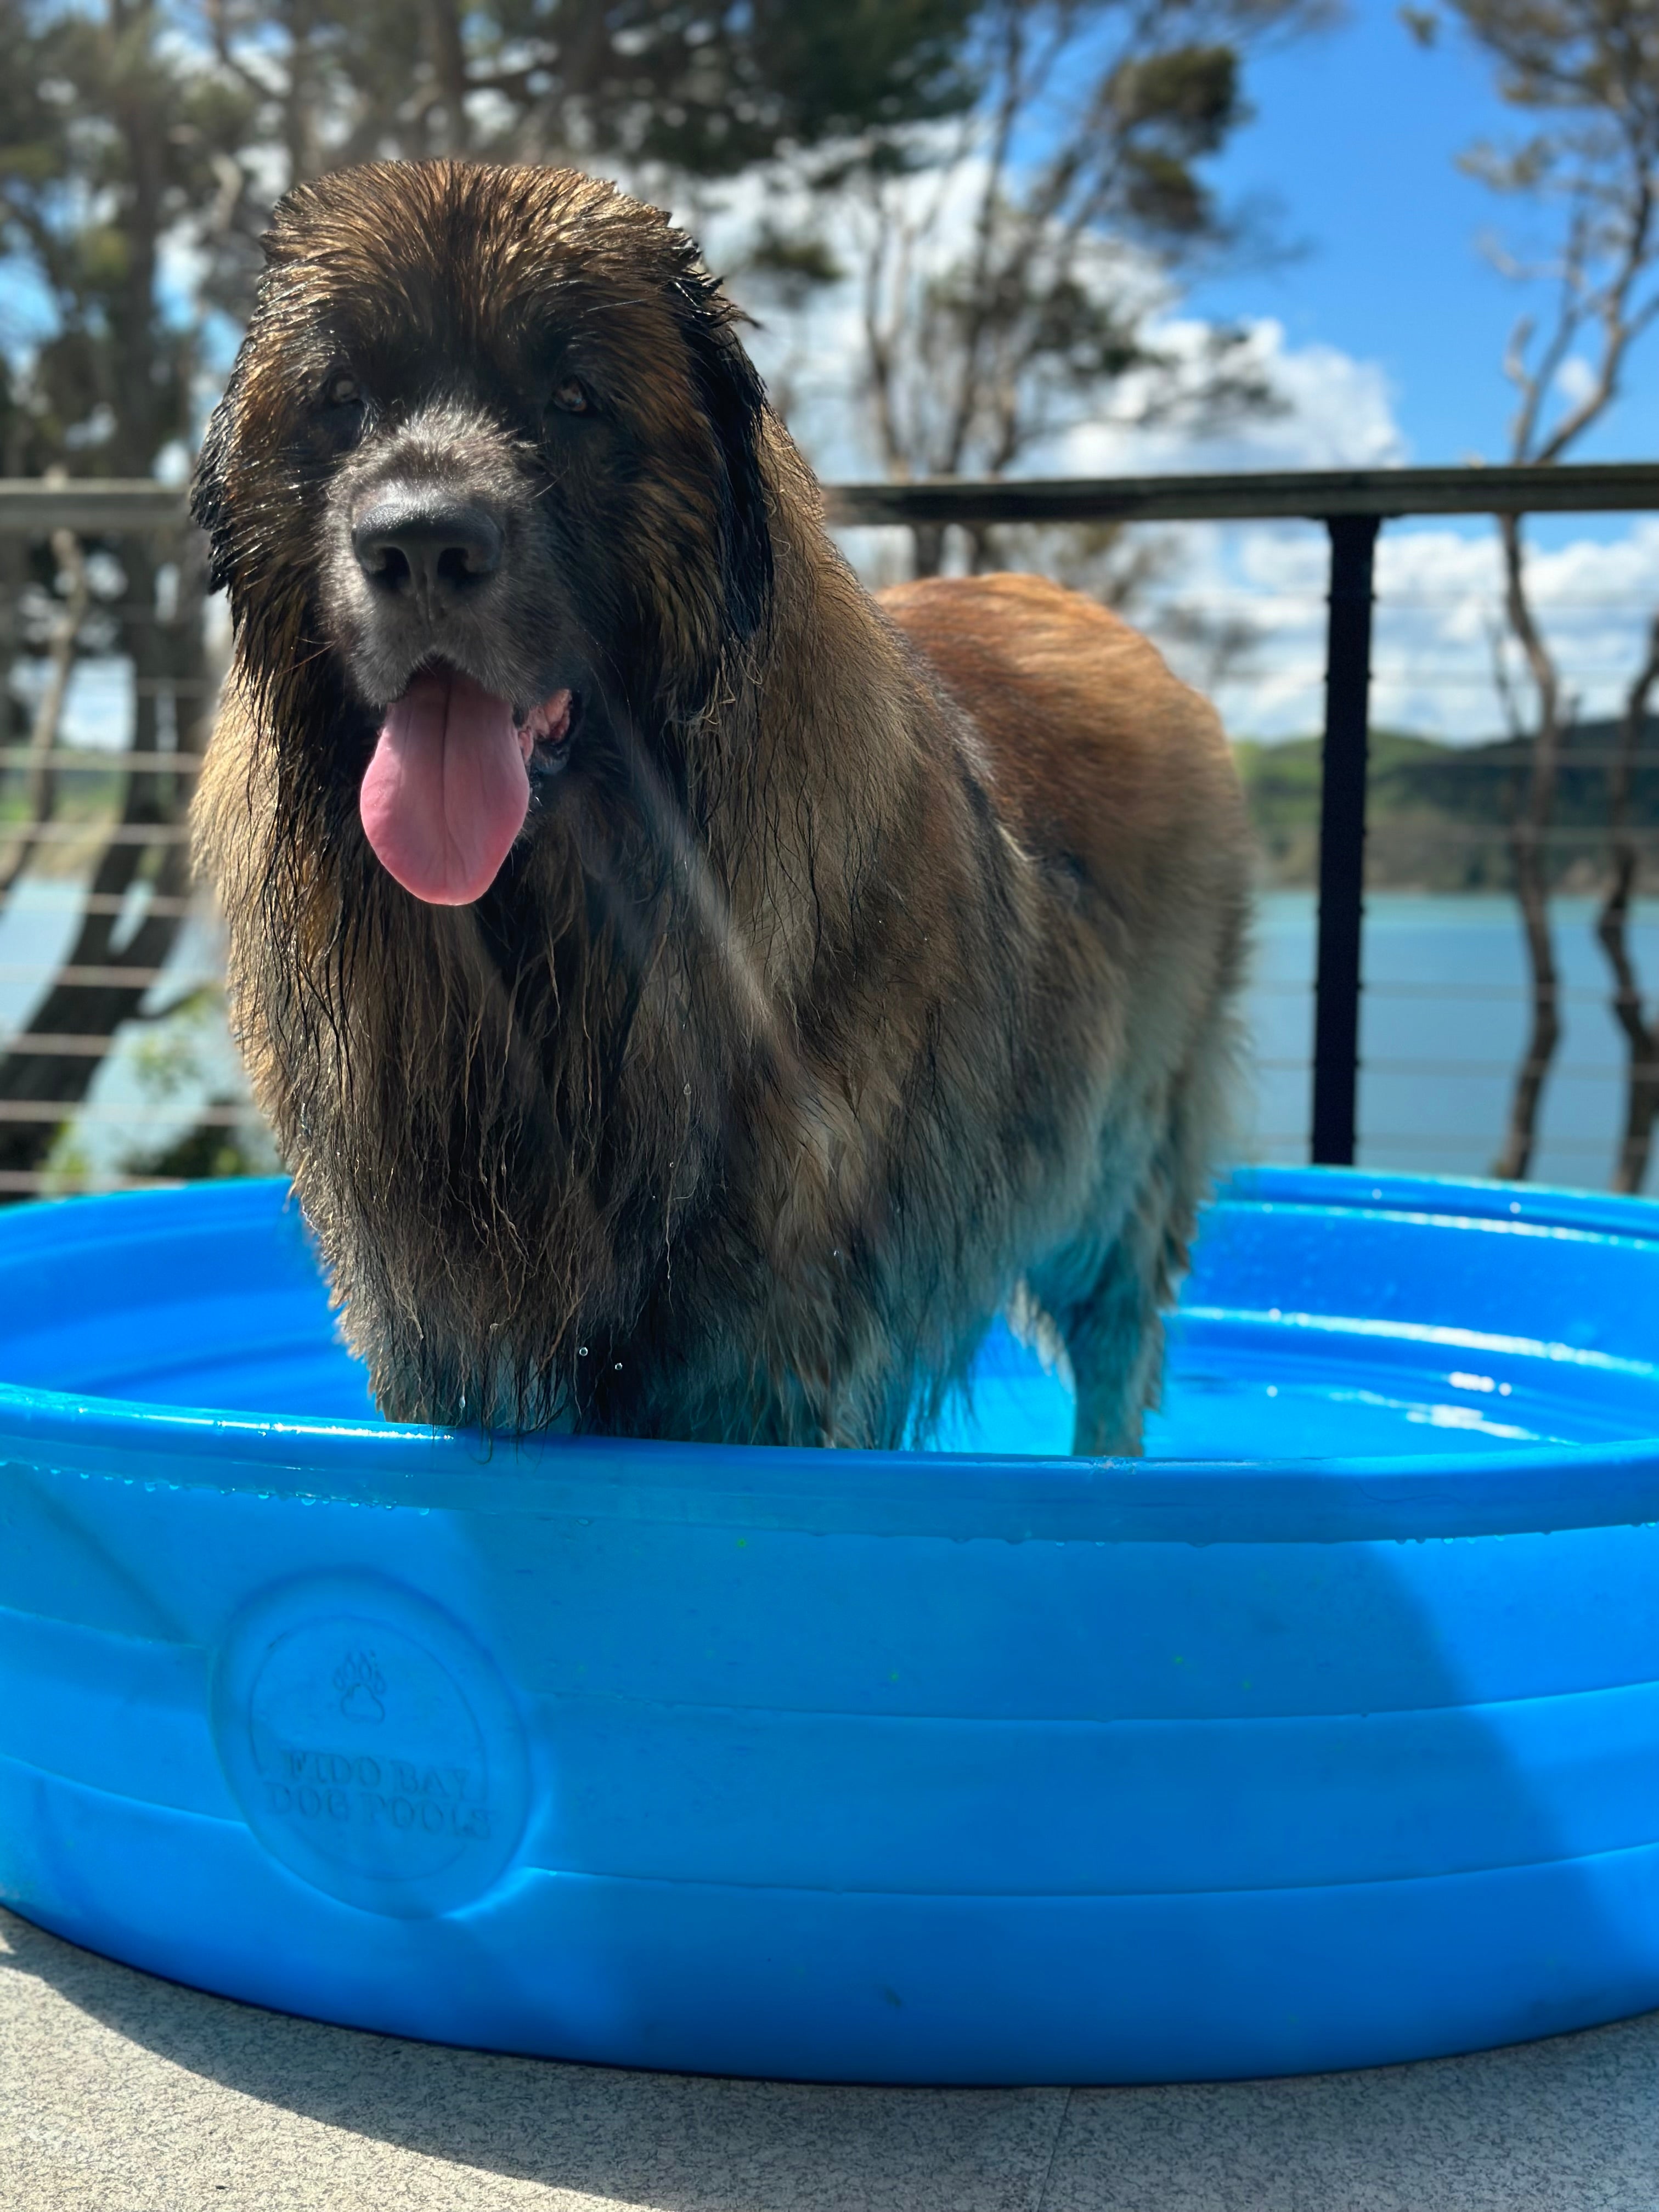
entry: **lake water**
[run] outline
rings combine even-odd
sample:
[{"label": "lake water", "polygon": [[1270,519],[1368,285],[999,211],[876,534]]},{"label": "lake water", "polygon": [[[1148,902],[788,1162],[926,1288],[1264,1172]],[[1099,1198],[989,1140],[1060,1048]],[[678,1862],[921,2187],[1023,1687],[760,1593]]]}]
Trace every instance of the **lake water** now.
[{"label": "lake water", "polygon": [[[1514,905],[1505,898],[1380,894],[1367,900],[1359,1120],[1361,1164],[1430,1172],[1486,1174],[1498,1142],[1528,1012],[1522,939]],[[1607,1186],[1623,1114],[1622,1042],[1608,1010],[1606,962],[1594,938],[1595,901],[1562,898],[1553,904],[1558,953],[1565,988],[1564,1044],[1545,1100],[1536,1180],[1596,1188]],[[1247,1016],[1253,1062],[1241,1120],[1242,1150],[1249,1158],[1303,1161],[1308,1153],[1316,908],[1311,892],[1271,893],[1259,907]],[[228,1040],[207,1035],[195,1047],[206,1081],[163,1101],[144,1088],[133,1054],[141,1031],[131,1031],[99,1079],[94,1099],[112,1119],[88,1125],[82,1148],[89,1160],[112,1169],[140,1131],[121,1128],[120,1109],[141,1108],[147,1147],[184,1130],[203,1088],[222,1091],[236,1079]],[[0,1029],[21,1021],[45,987],[46,969],[66,951],[76,923],[71,884],[32,881],[0,916]],[[182,933],[168,970],[182,983],[211,972],[216,952],[211,932],[191,925]],[[1641,908],[1633,938],[1642,971],[1659,989],[1659,901]],[[178,994],[167,983],[155,994],[163,1003]]]},{"label": "lake water", "polygon": [[[1505,1123],[1513,1074],[1526,1036],[1529,1005],[1522,933],[1515,904],[1506,898],[1380,893],[1367,897],[1364,951],[1358,1156],[1361,1165],[1441,1173],[1487,1174]],[[1596,901],[1562,897],[1552,906],[1564,997],[1564,1037],[1544,1103],[1535,1181],[1603,1188],[1608,1181],[1623,1117],[1623,1042],[1608,1006],[1608,969],[1594,933]],[[1249,1018],[1253,1057],[1253,1091],[1244,1148],[1250,1158],[1278,1161],[1305,1160],[1310,1131],[1316,903],[1312,892],[1279,892],[1264,899],[1259,913]],[[1640,971],[1659,992],[1659,902],[1639,908],[1632,938]]]}]

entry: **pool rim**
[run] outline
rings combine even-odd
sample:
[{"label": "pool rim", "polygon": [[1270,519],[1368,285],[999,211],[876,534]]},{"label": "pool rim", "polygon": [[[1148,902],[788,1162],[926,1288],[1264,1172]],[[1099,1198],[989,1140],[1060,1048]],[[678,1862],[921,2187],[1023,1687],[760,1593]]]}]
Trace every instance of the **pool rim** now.
[{"label": "pool rim", "polygon": [[[344,1507],[676,1522],[798,1534],[945,1537],[956,1540],[1284,1544],[1498,1536],[1659,1523],[1659,1437],[1463,1453],[1243,1461],[1129,1461],[815,1449],[558,1437],[518,1440],[345,1419],[301,1420],[0,1384],[0,1459],[174,1491],[205,1490]],[[1321,1209],[1486,1224],[1495,1230],[1659,1247],[1659,1202],[1635,1198],[1355,1170],[1253,1167],[1236,1171],[1217,1204]],[[127,1237],[185,1205],[268,1218],[273,1197],[288,1203],[285,1179],[262,1178],[18,1206],[0,1224],[0,1256],[44,1243],[59,1250],[106,1242],[112,1209]]]}]

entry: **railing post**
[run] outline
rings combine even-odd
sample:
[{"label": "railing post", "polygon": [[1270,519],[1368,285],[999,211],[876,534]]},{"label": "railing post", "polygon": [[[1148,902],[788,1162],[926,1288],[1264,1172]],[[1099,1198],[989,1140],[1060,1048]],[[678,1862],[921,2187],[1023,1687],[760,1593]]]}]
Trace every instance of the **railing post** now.
[{"label": "railing post", "polygon": [[1374,548],[1380,521],[1374,516],[1328,518],[1331,550],[1325,720],[1322,757],[1311,1158],[1318,1164],[1352,1165],[1355,1146]]}]

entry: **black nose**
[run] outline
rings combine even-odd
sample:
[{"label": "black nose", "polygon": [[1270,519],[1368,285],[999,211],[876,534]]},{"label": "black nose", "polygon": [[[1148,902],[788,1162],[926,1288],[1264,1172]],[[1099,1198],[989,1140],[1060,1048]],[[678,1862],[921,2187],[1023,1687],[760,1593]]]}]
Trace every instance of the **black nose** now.
[{"label": "black nose", "polygon": [[358,564],[372,584],[389,592],[408,592],[424,600],[445,587],[457,592],[493,574],[499,567],[503,550],[503,531],[495,518],[482,505],[395,488],[383,494],[356,520],[351,541]]}]

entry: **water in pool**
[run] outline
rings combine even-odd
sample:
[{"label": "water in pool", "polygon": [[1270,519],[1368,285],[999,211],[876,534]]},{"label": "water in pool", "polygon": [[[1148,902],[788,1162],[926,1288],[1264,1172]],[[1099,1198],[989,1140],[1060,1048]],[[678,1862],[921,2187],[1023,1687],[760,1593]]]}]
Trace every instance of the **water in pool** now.
[{"label": "water in pool", "polygon": [[[1555,1219],[1510,1218],[1523,1209],[1467,1186],[1382,1185],[1264,1170],[1210,1214],[1170,1335],[1164,1407],[1146,1431],[1151,1457],[1231,1461],[1492,1450],[1659,1434],[1659,1373],[1642,1319],[1659,1301],[1659,1212],[1629,1201],[1606,1221],[1572,1214],[1609,1201],[1558,1200]],[[363,1371],[341,1346],[305,1237],[276,1184],[249,1184],[140,1200],[79,1201],[13,1218],[0,1257],[0,1380],[151,1403],[322,1419],[374,1419]],[[1069,1448],[1073,1404],[1066,1376],[998,1325],[985,1346],[970,1402],[952,1410],[935,1443],[941,1450],[1018,1455],[1064,1454]]]}]

